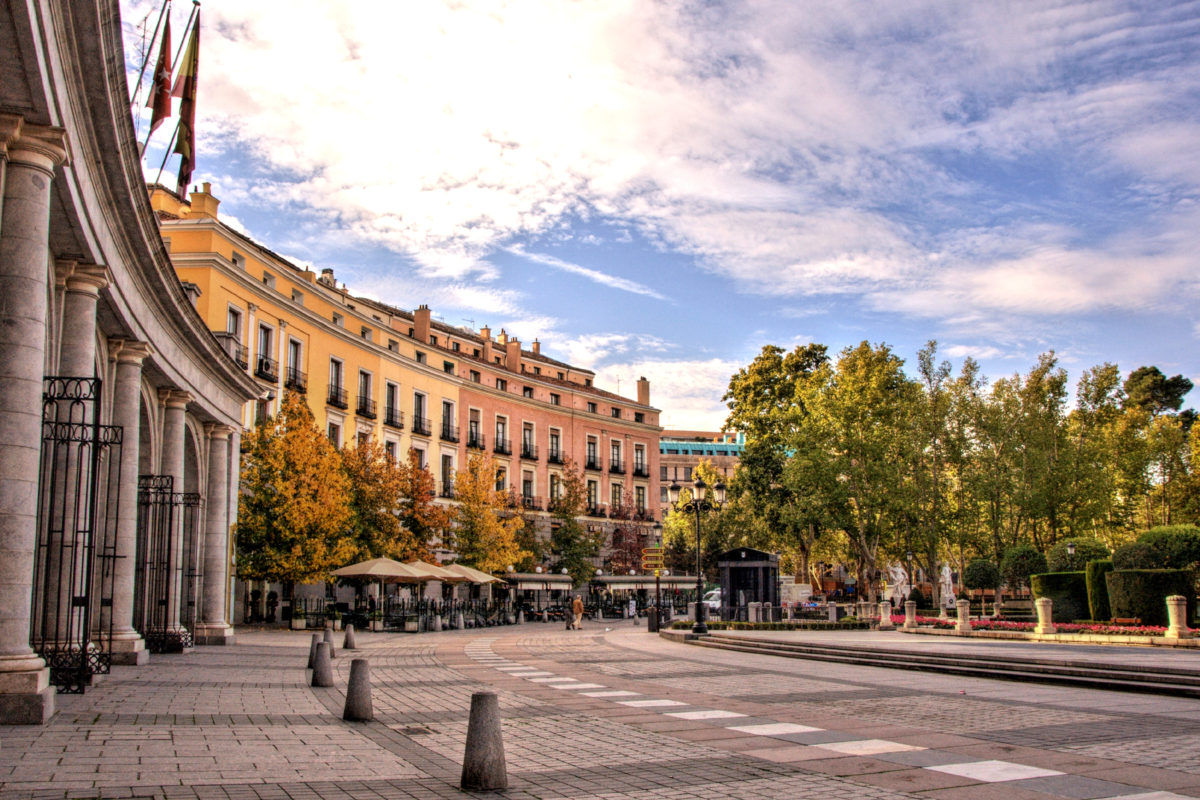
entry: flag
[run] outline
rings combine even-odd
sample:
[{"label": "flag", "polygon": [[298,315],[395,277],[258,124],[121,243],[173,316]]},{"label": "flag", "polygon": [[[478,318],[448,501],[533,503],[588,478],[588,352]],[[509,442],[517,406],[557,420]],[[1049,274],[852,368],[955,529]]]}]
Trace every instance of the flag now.
[{"label": "flag", "polygon": [[165,21],[163,36],[159,55],[153,76],[153,81],[148,104],[152,109],[152,116],[150,124],[150,134],[165,120],[171,116],[172,105],[171,100],[171,86],[170,21],[168,16]]},{"label": "flag", "polygon": [[200,16],[197,10],[193,29],[186,48],[172,92],[172,96],[181,98],[179,125],[174,152],[181,155],[177,189],[181,196],[185,194],[190,182],[195,163],[195,105],[198,75],[198,59]]}]

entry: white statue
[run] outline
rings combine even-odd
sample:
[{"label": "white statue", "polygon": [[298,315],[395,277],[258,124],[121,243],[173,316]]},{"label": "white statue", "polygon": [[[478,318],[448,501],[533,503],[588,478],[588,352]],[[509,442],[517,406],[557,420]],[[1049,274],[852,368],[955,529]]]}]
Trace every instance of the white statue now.
[{"label": "white statue", "polygon": [[956,597],[954,589],[952,574],[949,563],[943,565],[940,576],[941,603],[945,607],[953,607],[956,601]]},{"label": "white statue", "polygon": [[890,598],[894,607],[903,608],[903,603],[907,600],[910,593],[910,585],[908,573],[901,564],[894,564],[888,567],[890,578],[889,582]]}]

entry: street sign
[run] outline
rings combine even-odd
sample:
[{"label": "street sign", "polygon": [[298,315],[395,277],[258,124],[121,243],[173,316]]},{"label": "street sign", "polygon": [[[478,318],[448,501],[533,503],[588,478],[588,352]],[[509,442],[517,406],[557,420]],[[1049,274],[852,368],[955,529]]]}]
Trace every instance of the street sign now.
[{"label": "street sign", "polygon": [[642,553],[644,557],[649,556],[662,556],[663,552],[663,547],[649,547],[642,549]]}]

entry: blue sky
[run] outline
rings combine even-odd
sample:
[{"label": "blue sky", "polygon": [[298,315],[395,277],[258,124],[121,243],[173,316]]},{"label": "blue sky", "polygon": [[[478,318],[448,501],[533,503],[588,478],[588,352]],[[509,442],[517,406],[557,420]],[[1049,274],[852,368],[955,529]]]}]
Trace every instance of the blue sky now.
[{"label": "blue sky", "polygon": [[[629,394],[636,377],[646,375],[667,427],[719,427],[727,378],[767,344],[886,342],[909,361],[929,338],[956,364],[972,355],[992,378],[1028,370],[1039,353],[1054,349],[1075,381],[1083,369],[1110,360],[1128,371],[1147,363],[1200,382],[1200,326],[1193,312],[1200,290],[1200,3],[719,2],[588,0],[229,3],[204,4],[195,182],[211,180],[225,218],[280,253],[334,271],[353,290],[408,308],[427,302],[445,322],[540,337],[546,354],[596,369],[600,386]],[[131,63],[139,48],[139,22],[157,11],[141,0],[122,0]],[[151,143],[147,168],[153,177],[171,133],[165,124]],[[172,16],[177,39],[190,4],[179,2]]]}]

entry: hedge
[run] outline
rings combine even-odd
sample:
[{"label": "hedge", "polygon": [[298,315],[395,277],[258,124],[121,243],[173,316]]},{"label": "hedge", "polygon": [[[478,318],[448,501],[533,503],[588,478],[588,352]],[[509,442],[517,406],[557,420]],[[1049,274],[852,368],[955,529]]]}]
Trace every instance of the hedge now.
[{"label": "hedge", "polygon": [[1037,573],[1030,576],[1030,584],[1032,595],[1036,598],[1048,597],[1053,601],[1052,618],[1054,622],[1070,622],[1085,618],[1089,615],[1086,575],[1084,571]]},{"label": "hedge", "polygon": [[1086,571],[1086,587],[1091,620],[1096,621],[1108,620],[1112,618],[1109,602],[1107,584],[1104,576],[1114,569],[1113,561],[1109,559],[1100,559],[1087,562]]},{"label": "hedge", "polygon": [[1182,595],[1188,598],[1187,613],[1189,625],[1195,625],[1195,593],[1191,572],[1187,570],[1155,569],[1139,570],[1117,570],[1107,573],[1106,578],[1110,605],[1113,618],[1139,618],[1144,625],[1167,625],[1167,615],[1165,598],[1172,595]]}]

